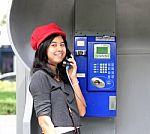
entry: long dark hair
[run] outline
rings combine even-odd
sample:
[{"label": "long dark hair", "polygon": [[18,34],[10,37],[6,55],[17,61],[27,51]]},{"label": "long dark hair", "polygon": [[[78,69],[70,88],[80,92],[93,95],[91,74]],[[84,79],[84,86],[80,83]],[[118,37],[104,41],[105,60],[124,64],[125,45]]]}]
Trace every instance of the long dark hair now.
[{"label": "long dark hair", "polygon": [[[35,53],[35,57],[33,63],[33,65],[31,71],[31,75],[37,71],[39,70],[43,70],[47,73],[52,77],[55,77],[55,75],[52,71],[48,66],[49,63],[48,62],[47,50],[50,44],[53,40],[56,37],[61,35],[55,34],[52,35],[48,37],[41,43],[39,47],[36,51]],[[63,39],[65,44],[66,50],[66,55],[62,62],[57,65],[57,68],[59,72],[59,75],[62,81],[66,82],[64,83],[69,83],[68,77],[67,76],[65,67],[63,65],[63,61],[67,58],[65,57],[70,57],[71,53],[69,49],[68,48],[66,39],[62,36]]]}]

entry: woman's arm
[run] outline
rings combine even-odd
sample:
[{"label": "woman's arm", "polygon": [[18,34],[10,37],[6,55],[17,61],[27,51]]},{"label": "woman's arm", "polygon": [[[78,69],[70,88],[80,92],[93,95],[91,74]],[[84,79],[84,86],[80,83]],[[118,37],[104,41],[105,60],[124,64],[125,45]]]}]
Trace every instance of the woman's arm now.
[{"label": "woman's arm", "polygon": [[52,122],[50,116],[51,118],[51,107],[50,90],[51,87],[48,81],[47,76],[44,71],[40,70],[38,71],[36,71],[32,76],[30,84],[30,91],[33,98],[34,103],[34,107],[36,114],[36,116],[38,120],[38,122],[44,134],[56,134],[54,130],[54,126]]},{"label": "woman's arm", "polygon": [[73,88],[75,93],[75,96],[76,100],[80,115],[81,116],[83,117],[85,115],[86,111],[86,103],[80,88],[77,78],[74,78],[70,81],[72,81]]},{"label": "woman's arm", "polygon": [[86,112],[86,103],[80,88],[76,73],[77,71],[77,66],[75,61],[73,57],[73,55],[71,59],[70,57],[68,60],[70,62],[71,66],[71,67],[68,72],[69,74],[70,79],[72,83],[73,88],[75,93],[75,97],[77,102],[78,109],[80,114],[80,116],[84,116]]},{"label": "woman's arm", "polygon": [[54,126],[49,116],[43,115],[44,116],[39,116],[38,119],[39,124],[42,130],[42,134],[56,134]]}]

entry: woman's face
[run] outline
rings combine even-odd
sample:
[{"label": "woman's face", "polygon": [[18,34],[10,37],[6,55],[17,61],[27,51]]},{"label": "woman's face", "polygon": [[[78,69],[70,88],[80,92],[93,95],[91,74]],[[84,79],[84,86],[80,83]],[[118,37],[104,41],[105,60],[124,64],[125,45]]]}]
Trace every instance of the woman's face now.
[{"label": "woman's face", "polygon": [[63,38],[60,36],[58,36],[54,38],[48,48],[47,51],[48,60],[51,64],[56,65],[61,62],[62,62],[62,61],[64,58],[66,54],[66,48]]}]

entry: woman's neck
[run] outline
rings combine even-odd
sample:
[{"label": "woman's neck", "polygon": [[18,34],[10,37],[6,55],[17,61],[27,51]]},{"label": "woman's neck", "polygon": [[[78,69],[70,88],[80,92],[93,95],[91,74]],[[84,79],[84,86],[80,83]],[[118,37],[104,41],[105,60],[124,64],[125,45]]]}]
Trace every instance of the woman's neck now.
[{"label": "woman's neck", "polygon": [[53,64],[52,63],[48,61],[48,65],[51,70],[55,73],[57,68],[57,65]]},{"label": "woman's neck", "polygon": [[57,65],[51,64],[49,63],[48,65],[54,75],[55,75],[54,78],[55,79],[58,81],[60,81],[59,72],[57,68]]},{"label": "woman's neck", "polygon": [[57,66],[50,65],[50,68],[55,75],[54,78],[55,80],[60,81],[59,70],[58,72]]},{"label": "woman's neck", "polygon": [[51,72],[54,72],[55,75],[57,72],[57,66],[55,65],[49,64],[49,68],[53,71]]}]

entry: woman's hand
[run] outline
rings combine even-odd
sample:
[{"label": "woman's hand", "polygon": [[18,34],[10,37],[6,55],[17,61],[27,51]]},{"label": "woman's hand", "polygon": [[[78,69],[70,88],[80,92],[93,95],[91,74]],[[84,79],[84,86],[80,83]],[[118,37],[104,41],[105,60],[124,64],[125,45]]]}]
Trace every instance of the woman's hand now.
[{"label": "woman's hand", "polygon": [[79,112],[80,116],[84,116],[86,112],[86,103],[81,91],[77,77],[77,73],[76,75],[77,71],[77,67],[76,62],[74,59],[73,55],[70,56],[73,58],[69,58],[68,61],[69,61],[71,66],[68,71],[69,76],[75,93],[75,96]]},{"label": "woman's hand", "polygon": [[76,79],[77,79],[77,74],[76,76],[77,68],[76,61],[75,60],[73,56],[73,55],[70,56],[72,57],[67,60],[69,61],[71,66],[68,71],[69,76],[71,80]]},{"label": "woman's hand", "polygon": [[49,116],[42,115],[44,116],[39,116],[38,119],[39,124],[42,130],[42,134],[56,134],[56,132],[53,124]]}]

